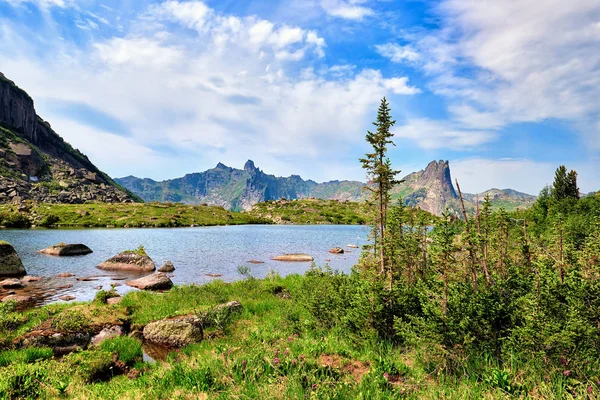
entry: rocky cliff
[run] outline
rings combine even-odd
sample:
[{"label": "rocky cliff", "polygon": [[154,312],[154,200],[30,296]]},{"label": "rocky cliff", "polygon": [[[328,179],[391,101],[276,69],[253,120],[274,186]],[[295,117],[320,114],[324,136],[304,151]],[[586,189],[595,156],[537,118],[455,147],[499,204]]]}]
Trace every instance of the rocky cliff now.
[{"label": "rocky cliff", "polygon": [[80,203],[88,201],[119,202],[131,202],[135,197],[118,186],[113,180],[101,171],[84,155],[62,139],[59,135],[54,132],[50,125],[36,114],[32,98],[0,72],[0,203],[11,202],[18,203],[24,200],[32,200],[53,203]]}]

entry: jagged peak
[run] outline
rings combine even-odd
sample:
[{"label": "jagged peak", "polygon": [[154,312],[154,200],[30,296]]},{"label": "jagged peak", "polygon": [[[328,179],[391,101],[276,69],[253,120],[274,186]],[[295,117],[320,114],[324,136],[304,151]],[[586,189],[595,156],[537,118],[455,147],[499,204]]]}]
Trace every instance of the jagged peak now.
[{"label": "jagged peak", "polygon": [[230,168],[224,164],[220,162],[216,165],[216,167],[214,168],[221,169],[225,169]]},{"label": "jagged peak", "polygon": [[257,169],[253,161],[249,159],[244,165],[244,170],[250,172],[251,172]]}]

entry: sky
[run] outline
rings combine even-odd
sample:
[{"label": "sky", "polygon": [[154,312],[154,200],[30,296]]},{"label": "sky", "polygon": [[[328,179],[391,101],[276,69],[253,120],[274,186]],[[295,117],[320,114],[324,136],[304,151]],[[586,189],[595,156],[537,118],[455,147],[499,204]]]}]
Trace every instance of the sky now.
[{"label": "sky", "polygon": [[511,188],[533,194],[552,182],[555,169],[561,164],[578,171],[580,190],[588,192],[600,189],[600,3],[596,0],[403,0],[164,0],[0,0],[0,71],[33,96],[37,112],[66,140],[89,156],[96,165],[115,178],[131,175],[162,180],[212,168],[219,162],[240,169],[249,158],[263,171],[280,176],[295,174],[317,181],[366,179],[358,159],[370,150],[364,139],[374,120],[381,97],[386,96],[391,105],[395,146],[388,151],[393,166],[404,174],[423,169],[432,160],[449,159],[452,175],[466,192],[479,192],[492,188]]}]

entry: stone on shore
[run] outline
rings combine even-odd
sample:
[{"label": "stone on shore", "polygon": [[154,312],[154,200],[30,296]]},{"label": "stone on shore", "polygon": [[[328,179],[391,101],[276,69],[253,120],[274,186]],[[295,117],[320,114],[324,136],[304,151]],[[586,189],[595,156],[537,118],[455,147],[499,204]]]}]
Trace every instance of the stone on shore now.
[{"label": "stone on shore", "polygon": [[203,332],[200,319],[194,316],[188,316],[172,319],[168,319],[152,322],[146,325],[143,330],[143,335],[144,339],[153,343],[159,344],[171,347],[182,347],[202,340]]},{"label": "stone on shore", "polygon": [[143,290],[160,290],[169,289],[173,286],[173,282],[163,273],[156,273],[158,274],[149,275],[132,281],[128,281],[125,283],[129,286]]},{"label": "stone on shore", "polygon": [[155,264],[149,256],[142,251],[125,251],[103,262],[96,267],[103,270],[116,271],[152,272],[156,270]]},{"label": "stone on shore", "polygon": [[33,301],[33,298],[28,296],[12,294],[8,296],[7,296],[2,299],[2,302],[15,301],[19,304],[28,303]]},{"label": "stone on shore", "polygon": [[279,261],[301,262],[310,262],[315,261],[313,257],[307,254],[286,254],[278,256],[272,258],[272,260]]},{"label": "stone on shore", "polygon": [[254,264],[264,264],[264,261],[256,260],[250,260],[246,262],[249,262],[247,263]]},{"label": "stone on shore", "polygon": [[333,254],[344,254],[344,249],[339,247],[336,247],[329,250],[329,252]]},{"label": "stone on shore", "polygon": [[119,304],[122,300],[123,298],[120,296],[116,297],[112,297],[107,299],[107,303],[108,305],[112,305]]},{"label": "stone on shore", "polygon": [[0,240],[0,277],[22,276],[27,274],[21,260],[18,255],[13,246],[6,242]]},{"label": "stone on shore", "polygon": [[90,342],[90,346],[99,346],[103,342],[108,339],[110,339],[124,335],[123,334],[123,330],[122,326],[116,325],[114,326],[105,328],[92,338]]},{"label": "stone on shore", "polygon": [[172,272],[176,269],[171,261],[167,261],[157,270],[160,272]]},{"label": "stone on shore", "polygon": [[71,295],[64,295],[59,297],[59,299],[63,301],[71,301],[76,299],[76,297]]},{"label": "stone on shore", "polygon": [[66,278],[73,277],[76,275],[72,273],[68,273],[64,272],[66,273],[60,273],[55,276],[58,278]]},{"label": "stone on shore", "polygon": [[37,282],[42,280],[42,277],[28,275],[22,278],[21,279],[21,283],[25,284],[26,283]]},{"label": "stone on shore", "polygon": [[8,278],[10,279],[5,279],[1,281],[0,282],[0,287],[7,289],[13,289],[22,288],[23,286],[20,280],[15,278]]},{"label": "stone on shore", "polygon": [[70,244],[60,243],[58,244],[39,251],[40,253],[57,256],[77,256],[89,254],[93,252],[90,248],[83,244]]}]

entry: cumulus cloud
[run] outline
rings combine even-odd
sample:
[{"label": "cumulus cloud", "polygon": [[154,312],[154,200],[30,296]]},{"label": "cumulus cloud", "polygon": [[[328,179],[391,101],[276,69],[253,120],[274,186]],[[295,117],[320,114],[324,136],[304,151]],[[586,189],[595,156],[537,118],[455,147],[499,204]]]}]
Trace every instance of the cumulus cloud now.
[{"label": "cumulus cloud", "polygon": [[[0,22],[0,63],[4,73],[38,100],[38,112],[75,146],[87,152],[100,167],[117,176],[135,173],[162,179],[212,167],[219,161],[238,167],[251,157],[263,169],[281,174],[302,173],[314,179],[324,180],[340,178],[335,171],[323,167],[323,163],[340,164],[339,158],[362,139],[381,97],[394,93],[408,95],[419,92],[403,77],[384,77],[379,70],[340,67],[334,71],[302,69],[301,60],[319,60],[327,47],[317,32],[290,25],[280,24],[253,16],[241,17],[220,13],[199,2],[168,1],[151,7],[127,27],[125,35],[95,39],[83,48],[61,40],[45,43],[53,56],[40,58],[37,43],[28,41],[28,35],[9,21]],[[79,124],[69,124],[66,116],[45,105],[55,100],[67,102],[77,109],[92,109],[127,126],[128,137],[116,139],[116,132],[83,129]]]},{"label": "cumulus cloud", "polygon": [[370,8],[362,5],[368,2],[368,0],[321,0],[320,2],[322,7],[327,14],[334,17],[350,20],[355,20],[359,21],[368,16],[374,15],[374,11]]},{"label": "cumulus cloud", "polygon": [[550,118],[562,119],[575,124],[591,149],[600,149],[600,134],[596,127],[600,112],[600,49],[600,3],[593,0],[570,1],[547,0],[541,8],[539,2],[494,0],[484,2],[476,0],[443,0],[437,9],[442,26],[435,31],[406,34],[404,38],[409,44],[404,46],[393,43],[383,44],[377,47],[379,53],[393,61],[418,63],[431,80],[429,87],[436,93],[449,99],[454,105],[449,109],[455,121],[469,128],[482,129],[505,126],[517,122],[538,122]]}]

